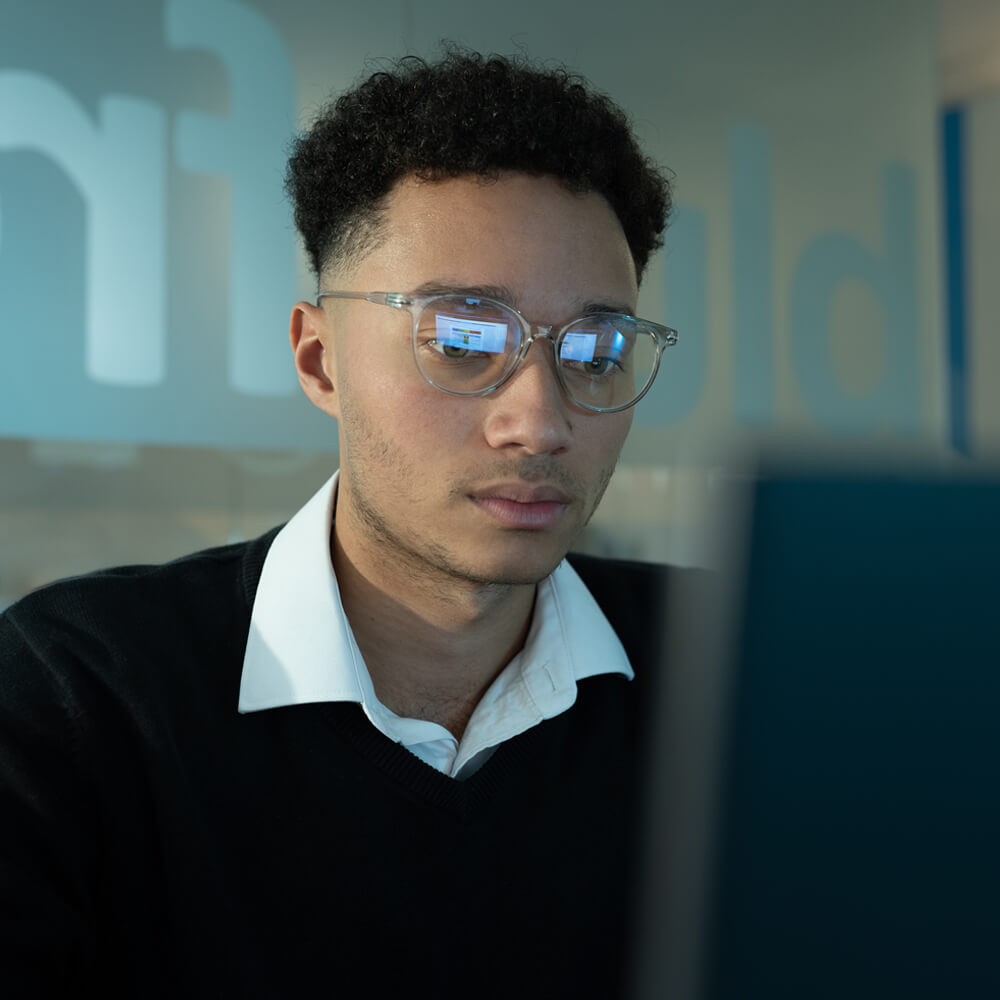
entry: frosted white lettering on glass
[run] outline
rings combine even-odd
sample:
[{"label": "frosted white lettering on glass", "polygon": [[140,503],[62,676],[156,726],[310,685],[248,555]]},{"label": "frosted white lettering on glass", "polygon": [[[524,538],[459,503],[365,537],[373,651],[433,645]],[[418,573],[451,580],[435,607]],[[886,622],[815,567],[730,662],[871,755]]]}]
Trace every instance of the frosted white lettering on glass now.
[{"label": "frosted white lettering on glass", "polygon": [[274,26],[260,13],[231,0],[169,0],[165,7],[165,30],[168,43],[179,49],[204,49],[222,61],[230,81],[230,107],[226,117],[188,110],[178,114],[174,132],[178,161],[186,170],[228,176],[231,190],[228,381],[236,389],[252,395],[283,395],[294,391],[297,381],[282,332],[287,324],[288,300],[295,287],[295,247],[286,202],[278,195],[276,179],[283,177],[288,136],[293,129],[296,107],[293,67],[284,42]]},{"label": "frosted white lettering on glass", "polygon": [[[97,102],[96,120],[70,90],[41,73],[0,69],[0,152],[37,152],[55,163],[81,195],[85,215],[85,278],[84,369],[89,380],[119,386],[153,386],[167,380],[168,130],[167,109],[152,100],[108,93]],[[235,0],[167,0],[163,7],[165,39],[173,48],[205,50],[223,63],[229,81],[229,114],[222,116],[184,110],[175,117],[173,146],[178,164],[189,171],[227,176],[231,190],[229,264],[228,383],[237,390],[250,395],[281,396],[294,393],[296,380],[284,333],[289,302],[296,290],[294,237],[280,189],[288,138],[294,128],[296,110],[295,77],[283,39],[266,17]]]},{"label": "frosted white lettering on glass", "polygon": [[99,100],[96,124],[73,95],[49,78],[28,71],[0,70],[0,151],[35,151],[53,160],[83,195],[86,214],[86,304],[84,362],[87,375],[95,381],[121,385],[145,386],[161,382],[165,376],[166,336],[165,254],[166,250],[166,120],[164,109],[147,100],[111,94]]}]

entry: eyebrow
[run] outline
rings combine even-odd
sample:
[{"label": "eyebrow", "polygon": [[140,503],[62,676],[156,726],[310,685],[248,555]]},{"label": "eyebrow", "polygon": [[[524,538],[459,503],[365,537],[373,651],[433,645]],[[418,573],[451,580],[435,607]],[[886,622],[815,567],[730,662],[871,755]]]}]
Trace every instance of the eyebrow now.
[{"label": "eyebrow", "polygon": [[[496,285],[475,285],[467,286],[438,281],[428,281],[412,290],[410,294],[417,296],[429,296],[443,294],[455,294],[463,296],[495,299],[507,304],[516,306],[517,295],[508,286]],[[633,309],[620,302],[589,301],[582,305],[576,315],[583,316],[601,313],[612,313],[632,315]]]},{"label": "eyebrow", "polygon": [[471,297],[478,297],[498,299],[508,304],[513,303],[516,297],[510,287],[497,285],[473,285],[467,286],[438,281],[429,281],[412,290],[411,294],[418,296],[429,296],[441,294],[454,294]]}]

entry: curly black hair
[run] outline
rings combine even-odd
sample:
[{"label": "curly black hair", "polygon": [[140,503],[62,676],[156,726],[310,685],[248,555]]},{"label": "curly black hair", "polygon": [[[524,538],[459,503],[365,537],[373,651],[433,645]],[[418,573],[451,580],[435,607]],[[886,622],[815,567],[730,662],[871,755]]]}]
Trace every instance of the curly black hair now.
[{"label": "curly black hair", "polygon": [[668,176],[640,151],[625,113],[607,97],[588,88],[584,79],[563,69],[540,69],[517,57],[484,56],[450,47],[438,63],[407,56],[376,73],[323,108],[310,130],[294,140],[285,183],[295,207],[295,221],[317,277],[331,260],[351,262],[374,247],[380,234],[382,200],[405,175],[433,181],[468,174],[496,179],[503,170],[554,176],[575,193],[596,192],[605,197],[621,222],[640,280],[650,256],[661,244],[672,201]]}]

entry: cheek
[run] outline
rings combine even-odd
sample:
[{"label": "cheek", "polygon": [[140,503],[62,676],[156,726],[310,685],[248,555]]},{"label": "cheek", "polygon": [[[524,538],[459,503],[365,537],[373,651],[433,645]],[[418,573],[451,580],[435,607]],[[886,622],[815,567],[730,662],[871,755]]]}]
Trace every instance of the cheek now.
[{"label": "cheek", "polygon": [[348,326],[347,321],[336,337],[333,346],[337,387],[357,398],[372,399],[400,390],[405,391],[411,386],[411,378],[415,374],[409,342],[397,331],[370,325]]},{"label": "cheek", "polygon": [[[419,389],[395,352],[382,345],[382,350],[364,350],[366,340],[360,336],[345,337],[338,345],[336,389],[340,397],[340,405],[347,419],[362,420],[374,430],[394,438],[406,426],[405,419],[400,421],[399,414],[405,414],[411,407],[413,398]],[[365,331],[370,343],[377,344],[378,331]]]},{"label": "cheek", "polygon": [[592,450],[595,462],[598,454],[603,460],[599,463],[602,467],[616,462],[631,427],[633,416],[633,409],[617,414],[608,414],[596,419],[601,422],[595,427],[594,433],[590,440],[588,450]]},{"label": "cheek", "polygon": [[365,439],[383,442],[382,452],[392,455],[387,464],[408,468],[410,472],[433,478],[441,475],[454,457],[461,454],[464,444],[474,432],[474,421],[470,419],[470,406],[455,405],[452,399],[423,381],[384,374],[365,378],[363,385],[351,379],[343,382],[342,407],[346,422],[361,430]]}]

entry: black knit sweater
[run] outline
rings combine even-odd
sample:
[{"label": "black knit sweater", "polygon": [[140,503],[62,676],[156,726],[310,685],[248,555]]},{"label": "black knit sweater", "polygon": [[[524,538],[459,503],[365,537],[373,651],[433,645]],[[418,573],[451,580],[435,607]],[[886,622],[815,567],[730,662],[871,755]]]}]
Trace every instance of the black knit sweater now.
[{"label": "black knit sweater", "polygon": [[190,997],[414,996],[419,997],[609,997],[617,994],[627,953],[629,894],[644,692],[654,662],[666,571],[652,566],[574,557],[573,562],[621,637],[638,676],[631,683],[617,673],[582,680],[574,707],[501,746],[480,772],[462,783],[444,776],[375,730],[357,704],[312,704],[239,715],[236,707],[251,606],[271,534],[253,542],[206,551],[161,567],[124,567],[62,582],[28,596],[0,616],[0,971],[5,997],[62,995],[82,987],[103,996]]}]

